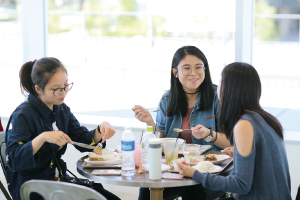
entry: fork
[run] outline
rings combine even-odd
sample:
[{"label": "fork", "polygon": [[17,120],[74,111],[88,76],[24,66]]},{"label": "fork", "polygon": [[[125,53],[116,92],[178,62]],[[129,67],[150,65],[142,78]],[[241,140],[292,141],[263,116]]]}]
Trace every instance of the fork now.
[{"label": "fork", "polygon": [[193,130],[191,129],[183,129],[176,128],[172,129],[176,132],[180,132],[179,133],[186,130]]},{"label": "fork", "polygon": [[144,109],[149,111],[152,112],[157,112],[161,110],[161,109],[152,110],[150,109]]},{"label": "fork", "polygon": [[102,143],[99,143],[96,145],[100,147],[98,148],[102,148],[103,147]]}]

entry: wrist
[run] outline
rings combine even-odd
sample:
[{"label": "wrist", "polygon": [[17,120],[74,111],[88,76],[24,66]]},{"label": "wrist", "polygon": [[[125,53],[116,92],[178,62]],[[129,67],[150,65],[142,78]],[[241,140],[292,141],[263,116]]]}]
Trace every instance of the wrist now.
[{"label": "wrist", "polygon": [[152,118],[150,122],[146,122],[147,126],[152,126],[154,128],[155,127],[155,123],[153,119]]},{"label": "wrist", "polygon": [[206,129],[206,133],[205,138],[211,135],[211,129],[207,128]]}]

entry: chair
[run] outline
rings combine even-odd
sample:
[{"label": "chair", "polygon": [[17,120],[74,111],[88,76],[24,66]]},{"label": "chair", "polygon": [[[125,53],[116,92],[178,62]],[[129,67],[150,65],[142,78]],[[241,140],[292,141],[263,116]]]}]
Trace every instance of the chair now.
[{"label": "chair", "polygon": [[[3,131],[1,132],[0,133],[0,159],[1,165],[3,172],[3,173],[6,179],[6,170],[5,172],[6,164],[6,158],[5,151],[6,147],[5,138],[5,132]],[[11,200],[11,198],[8,192],[3,185],[1,181],[0,182],[0,188],[2,191],[7,200]]]},{"label": "chair", "polygon": [[30,194],[30,193],[34,192],[39,194],[40,195],[46,200],[68,200],[72,199],[89,200],[106,200],[106,198],[102,195],[96,191],[90,188],[83,186],[75,184],[63,182],[43,180],[31,180],[26,182],[21,186],[20,193],[21,200],[29,200]]},{"label": "chair", "polygon": [[294,200],[300,200],[300,186],[299,184],[298,191],[296,197],[296,199]]}]

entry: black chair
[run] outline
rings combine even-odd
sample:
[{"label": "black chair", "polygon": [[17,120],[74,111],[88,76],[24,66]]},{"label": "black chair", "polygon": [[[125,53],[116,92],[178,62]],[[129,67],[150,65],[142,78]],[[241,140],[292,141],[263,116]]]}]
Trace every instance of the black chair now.
[{"label": "black chair", "polygon": [[[0,132],[0,158],[2,170],[5,177],[6,179],[6,170],[5,172],[6,164],[6,158],[5,151],[6,147],[5,138],[5,131],[1,131],[3,132]],[[2,192],[6,198],[7,200],[11,200],[11,198],[8,192],[5,188],[1,181],[0,182],[0,188]]]},{"label": "black chair", "polygon": [[296,199],[294,200],[300,200],[300,186],[299,184],[298,191],[296,197]]}]

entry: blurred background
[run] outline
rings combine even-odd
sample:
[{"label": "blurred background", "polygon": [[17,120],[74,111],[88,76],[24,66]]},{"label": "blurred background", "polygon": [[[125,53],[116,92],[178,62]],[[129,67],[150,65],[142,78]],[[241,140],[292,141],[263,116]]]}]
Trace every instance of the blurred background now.
[{"label": "blurred background", "polygon": [[[194,45],[201,49],[207,56],[214,84],[218,84],[221,70],[225,65],[235,61],[235,0],[188,0],[184,2],[177,0],[66,0],[47,0],[47,23],[46,48],[47,56],[56,57],[62,61],[68,69],[69,77],[74,83],[74,87],[66,99],[66,103],[72,108],[73,112],[81,112],[130,109],[136,104],[140,104],[146,107],[156,107],[164,91],[169,89],[171,61],[173,55],[178,48],[184,45]],[[300,41],[299,25],[300,4],[299,0],[255,0],[255,6],[252,63],[259,73],[263,86],[263,91],[261,102],[262,106],[299,109],[300,93]],[[2,93],[0,108],[0,116],[8,116],[24,99],[20,92],[18,72],[24,62],[23,57],[22,16],[22,9],[21,0],[0,0],[0,85]]]}]

